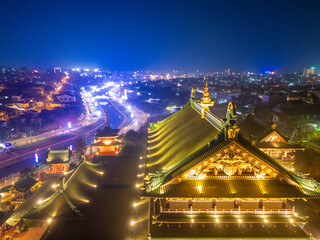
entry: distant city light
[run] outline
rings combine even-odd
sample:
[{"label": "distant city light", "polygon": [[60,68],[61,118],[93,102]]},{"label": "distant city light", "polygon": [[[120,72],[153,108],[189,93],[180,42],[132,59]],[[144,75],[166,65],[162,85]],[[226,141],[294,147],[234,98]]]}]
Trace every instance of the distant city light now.
[{"label": "distant city light", "polygon": [[275,74],[275,72],[273,71],[265,71],[265,74]]},{"label": "distant city light", "polygon": [[71,129],[72,127],[72,126],[71,122],[68,122],[68,128]]}]

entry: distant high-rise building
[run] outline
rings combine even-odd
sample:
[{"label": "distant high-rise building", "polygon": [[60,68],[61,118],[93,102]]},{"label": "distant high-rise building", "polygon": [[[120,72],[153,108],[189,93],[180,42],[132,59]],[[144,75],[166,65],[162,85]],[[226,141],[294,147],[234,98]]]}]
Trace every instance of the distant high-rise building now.
[{"label": "distant high-rise building", "polygon": [[304,76],[309,76],[315,74],[314,71],[315,71],[315,67],[310,67],[312,68],[304,68],[303,75]]},{"label": "distant high-rise building", "polygon": [[230,68],[229,68],[224,71],[225,75],[230,75]]},{"label": "distant high-rise building", "polygon": [[59,67],[55,67],[54,69],[54,73],[61,73],[61,68]]}]

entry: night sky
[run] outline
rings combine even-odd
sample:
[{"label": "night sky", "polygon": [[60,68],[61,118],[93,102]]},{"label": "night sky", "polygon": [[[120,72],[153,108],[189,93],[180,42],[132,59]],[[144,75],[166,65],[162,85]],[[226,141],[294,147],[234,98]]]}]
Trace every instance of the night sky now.
[{"label": "night sky", "polygon": [[266,70],[274,70],[280,72],[301,72],[304,66],[320,68],[320,0],[236,0],[232,1],[196,0],[144,0],[85,1],[77,0],[0,0],[0,66],[55,67],[98,67],[108,70],[176,70],[194,71],[198,69],[202,71],[220,71],[229,67],[234,71],[249,71],[262,72]]}]

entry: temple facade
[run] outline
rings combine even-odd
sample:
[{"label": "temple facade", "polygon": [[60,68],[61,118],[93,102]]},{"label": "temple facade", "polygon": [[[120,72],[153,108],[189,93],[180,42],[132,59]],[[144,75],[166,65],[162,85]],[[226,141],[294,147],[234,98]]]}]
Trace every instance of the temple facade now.
[{"label": "temple facade", "polygon": [[[237,123],[236,107],[234,103],[229,103],[225,120],[219,117],[205,108],[192,95],[190,100],[183,109],[159,123],[150,125],[148,136],[147,161],[144,186],[141,190],[141,197],[150,199],[149,234],[149,239],[193,239],[197,238],[212,239],[245,239],[249,238],[264,239],[307,239],[311,238],[299,226],[307,221],[307,217],[298,215],[293,201],[297,199],[320,198],[320,187],[319,183],[289,169],[256,143],[254,144],[245,137]],[[259,143],[272,142],[276,141],[274,137],[278,136],[279,142],[283,141],[273,126],[270,131]]]},{"label": "temple facade", "polygon": [[68,171],[70,164],[71,155],[72,153],[70,149],[65,149],[67,150],[49,150],[46,160],[46,164],[50,165],[50,167],[45,171],[47,175],[62,175],[66,173]]}]

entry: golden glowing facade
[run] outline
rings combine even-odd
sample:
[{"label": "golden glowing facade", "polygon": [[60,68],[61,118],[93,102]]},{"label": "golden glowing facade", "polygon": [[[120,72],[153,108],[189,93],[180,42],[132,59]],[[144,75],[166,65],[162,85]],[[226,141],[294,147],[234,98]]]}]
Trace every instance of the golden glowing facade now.
[{"label": "golden glowing facade", "polygon": [[214,100],[213,102],[209,96],[209,94],[208,85],[206,81],[206,85],[204,89],[203,96],[199,102],[199,103],[202,107],[202,116],[200,117],[204,118],[206,113],[209,109],[209,107],[214,105]]},{"label": "golden glowing facade", "polygon": [[[234,103],[229,103],[227,112],[226,120],[220,119],[220,125],[217,116],[207,110],[209,115],[204,118],[198,103],[191,98],[190,102],[182,110],[158,125],[151,125],[149,131],[146,175],[144,186],[141,190],[141,196],[150,199],[150,225],[149,230],[151,239],[194,239],[198,237],[209,239],[233,239],[237,238],[278,239],[310,239],[296,223],[306,223],[306,217],[297,215],[295,207],[291,200],[302,198],[320,198],[320,185],[315,181],[295,173],[284,166],[260,150],[244,137],[240,127],[236,125],[236,108]],[[183,134],[183,127],[190,127],[185,137]],[[177,143],[168,144],[172,139]],[[185,122],[186,118],[191,123]]]},{"label": "golden glowing facade", "polygon": [[49,175],[62,175],[66,173],[68,171],[70,164],[71,155],[72,153],[70,149],[66,149],[68,150],[49,150],[46,160],[46,164],[50,165],[50,167],[44,172]]}]

